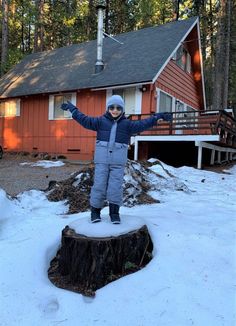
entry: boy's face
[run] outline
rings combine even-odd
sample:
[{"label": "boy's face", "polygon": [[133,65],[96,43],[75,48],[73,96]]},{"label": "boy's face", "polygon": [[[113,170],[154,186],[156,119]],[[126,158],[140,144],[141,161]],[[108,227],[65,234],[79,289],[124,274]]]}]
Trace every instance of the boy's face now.
[{"label": "boy's face", "polygon": [[114,105],[112,105],[108,107],[108,109],[113,118],[116,118],[120,116],[122,112],[122,107]]}]

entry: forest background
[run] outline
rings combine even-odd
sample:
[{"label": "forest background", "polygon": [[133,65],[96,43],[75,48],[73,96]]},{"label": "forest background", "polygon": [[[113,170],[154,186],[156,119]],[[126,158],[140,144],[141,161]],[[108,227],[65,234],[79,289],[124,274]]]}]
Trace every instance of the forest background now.
[{"label": "forest background", "polygon": [[207,109],[220,110],[218,109],[232,108],[236,109],[236,0],[124,0],[107,0],[103,1],[79,0],[37,0],[33,1],[27,0],[1,0],[0,32],[1,40],[1,77],[25,56],[32,53],[49,50],[68,45],[95,39],[97,34],[97,18],[96,5],[102,2],[105,6],[104,29],[105,33],[112,35],[170,22],[174,20],[186,19],[193,16],[198,16],[200,20],[201,42],[204,69]]}]

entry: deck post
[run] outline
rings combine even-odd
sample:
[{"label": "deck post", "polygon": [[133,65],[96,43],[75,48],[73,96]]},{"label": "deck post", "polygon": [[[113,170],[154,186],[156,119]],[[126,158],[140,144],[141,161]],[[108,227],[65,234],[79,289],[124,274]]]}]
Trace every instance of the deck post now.
[{"label": "deck post", "polygon": [[212,149],[211,154],[211,156],[210,165],[214,165],[215,159],[215,149]]},{"label": "deck post", "polygon": [[138,142],[139,141],[135,140],[134,145],[134,160],[137,161],[138,159]]},{"label": "deck post", "polygon": [[198,159],[197,168],[200,169],[202,168],[202,143],[200,142],[198,142]]},{"label": "deck post", "polygon": [[227,150],[226,155],[226,160],[228,163],[229,159],[229,152]]},{"label": "deck post", "polygon": [[[236,149],[232,148],[224,147],[213,144],[207,143],[203,141],[195,141],[195,146],[198,147],[198,169],[201,169],[202,161],[202,148],[210,149],[211,151],[211,157],[210,164],[212,165],[215,163],[221,164],[221,163],[225,161],[221,159],[223,154],[225,156],[223,157],[226,161],[233,160],[234,160],[234,154],[236,154]],[[217,151],[217,158],[216,163],[215,160],[215,154]]]}]

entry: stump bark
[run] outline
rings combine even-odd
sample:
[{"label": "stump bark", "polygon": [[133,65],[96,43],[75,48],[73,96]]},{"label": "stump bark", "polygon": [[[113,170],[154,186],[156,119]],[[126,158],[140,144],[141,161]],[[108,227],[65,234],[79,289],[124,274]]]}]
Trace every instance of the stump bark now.
[{"label": "stump bark", "polygon": [[136,230],[116,236],[104,237],[89,237],[82,234],[78,234],[74,230],[67,226],[63,229],[62,234],[61,248],[58,251],[56,256],[51,262],[48,272],[48,276],[52,283],[59,287],[81,293],[85,295],[91,296],[95,295],[96,290],[121,277],[139,270],[145,266],[152,258],[153,244],[146,225],[144,225]]}]

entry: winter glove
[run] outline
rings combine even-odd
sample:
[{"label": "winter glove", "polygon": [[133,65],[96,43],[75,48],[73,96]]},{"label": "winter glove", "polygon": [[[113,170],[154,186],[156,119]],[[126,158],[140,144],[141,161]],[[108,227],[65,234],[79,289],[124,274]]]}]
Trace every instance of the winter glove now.
[{"label": "winter glove", "polygon": [[153,115],[155,116],[157,120],[161,119],[167,121],[172,121],[172,114],[167,112],[163,112],[165,113],[157,113]]},{"label": "winter glove", "polygon": [[69,101],[66,102],[68,103],[64,103],[61,105],[61,109],[65,111],[69,110],[71,113],[78,108],[75,107],[77,106],[75,106]]}]

